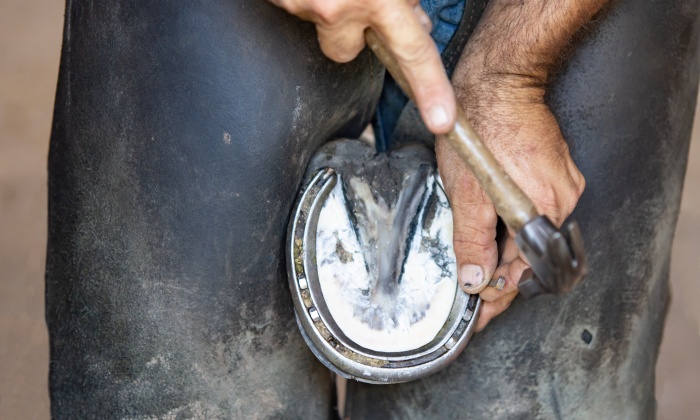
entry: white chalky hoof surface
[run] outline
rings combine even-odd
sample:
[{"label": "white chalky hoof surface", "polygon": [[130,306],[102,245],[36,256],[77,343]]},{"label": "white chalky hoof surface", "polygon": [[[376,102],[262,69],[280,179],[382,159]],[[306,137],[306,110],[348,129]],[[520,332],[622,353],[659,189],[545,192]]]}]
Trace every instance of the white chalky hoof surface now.
[{"label": "white chalky hoof surface", "polygon": [[457,279],[452,241],[452,217],[447,197],[438,182],[436,170],[424,148],[404,150],[402,157],[370,156],[366,162],[359,161],[344,170],[328,165],[338,172],[338,181],[324,203],[319,216],[316,233],[316,264],[323,297],[336,324],[348,338],[366,349],[383,352],[403,352],[417,349],[433,341],[448,318],[457,290]]}]

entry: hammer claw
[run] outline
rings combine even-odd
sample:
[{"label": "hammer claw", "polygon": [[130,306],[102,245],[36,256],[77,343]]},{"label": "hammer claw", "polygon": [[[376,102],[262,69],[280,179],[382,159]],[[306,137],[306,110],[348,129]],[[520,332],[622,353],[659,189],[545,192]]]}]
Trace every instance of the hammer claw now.
[{"label": "hammer claw", "polygon": [[575,221],[570,222],[559,232],[545,216],[541,216],[534,219],[523,228],[516,238],[517,243],[531,264],[532,269],[525,272],[519,283],[519,290],[528,299],[544,293],[562,294],[569,291],[583,279],[588,271],[588,267],[582,237],[578,226]]}]

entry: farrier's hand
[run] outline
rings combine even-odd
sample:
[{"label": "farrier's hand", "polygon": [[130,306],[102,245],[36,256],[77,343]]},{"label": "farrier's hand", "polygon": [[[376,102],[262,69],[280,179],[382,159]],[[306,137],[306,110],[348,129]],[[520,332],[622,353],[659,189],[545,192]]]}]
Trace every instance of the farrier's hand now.
[{"label": "farrier's hand", "polygon": [[269,0],[291,13],[316,24],[320,46],[325,55],[337,62],[348,62],[355,58],[365,46],[364,29],[372,27],[398,61],[412,88],[417,105],[428,128],[436,134],[447,133],[452,127],[456,116],[454,94],[444,69],[437,49],[430,35],[430,20],[420,6],[418,0]]},{"label": "farrier's hand", "polygon": [[[572,160],[555,118],[543,100],[549,72],[574,33],[592,17],[607,0],[492,0],[462,55],[453,77],[458,102],[489,148],[510,176],[533,201],[539,212],[548,216],[557,226],[573,211],[586,183]],[[518,293],[517,284],[527,265],[520,255],[511,232],[500,261],[495,240],[497,215],[493,205],[466,166],[444,140],[438,139],[436,146],[439,167],[453,211],[454,223],[454,243],[460,284],[469,293],[480,293],[485,302],[477,326],[479,331],[494,317],[506,309]],[[503,291],[485,287],[490,280],[501,276],[507,278]]]},{"label": "farrier's hand", "polygon": [[[511,177],[534,202],[539,213],[547,215],[558,227],[573,210],[585,186],[584,179],[572,160],[555,118],[542,99],[543,89],[524,86],[517,80],[502,80],[507,76],[497,76],[492,82],[476,81],[468,77],[462,79],[462,84],[456,86],[458,100],[489,148]],[[485,301],[476,329],[481,330],[491,319],[505,310],[518,293],[517,284],[523,272],[528,266],[520,255],[511,232],[499,261],[497,246],[495,240],[497,216],[494,206],[466,166],[445,140],[439,139],[436,146],[440,171],[452,206],[454,221],[454,244],[458,262],[459,280],[465,291],[472,293],[479,292]],[[505,276],[505,288],[501,291],[485,286],[491,279]]]}]

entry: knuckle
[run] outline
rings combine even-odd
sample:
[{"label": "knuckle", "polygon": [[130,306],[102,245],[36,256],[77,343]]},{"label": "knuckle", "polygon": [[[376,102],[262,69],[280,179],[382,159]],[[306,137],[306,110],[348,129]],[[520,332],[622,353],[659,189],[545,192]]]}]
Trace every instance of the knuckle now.
[{"label": "knuckle", "polygon": [[339,56],[338,51],[333,42],[329,39],[327,35],[321,35],[319,29],[319,34],[318,39],[319,45],[323,54],[329,58],[334,61],[338,61]]},{"label": "knuckle", "polygon": [[336,62],[341,63],[345,63],[351,61],[357,56],[364,46],[364,42],[361,34],[355,34],[350,31],[340,34],[336,32],[330,32],[324,28],[319,27],[318,31],[319,35],[318,39],[321,50],[327,57]]},{"label": "knuckle", "polygon": [[586,185],[586,181],[584,176],[579,172],[578,171],[578,176],[576,180],[577,189],[576,189],[578,197],[577,198],[581,196],[583,193],[585,189]]},{"label": "knuckle", "polygon": [[453,236],[453,241],[458,244],[468,246],[479,246],[483,247],[490,246],[495,242],[495,228],[490,225],[477,225],[460,223],[454,227]]},{"label": "knuckle", "polygon": [[564,211],[564,218],[568,217],[568,215],[572,213],[578,203],[579,199],[583,193],[585,186],[585,180],[580,173],[572,181],[572,186],[566,191],[562,200],[562,207]]},{"label": "knuckle", "polygon": [[581,194],[578,190],[572,190],[565,200],[564,207],[565,213],[564,218],[568,217],[568,215],[572,213],[576,206],[579,198]]},{"label": "knuckle", "polygon": [[334,60],[335,62],[340,63],[347,63],[353,60],[356,56],[357,55],[353,53],[348,51],[344,51],[344,52],[337,54],[335,59]]},{"label": "knuckle", "polygon": [[545,206],[543,209],[543,213],[550,217],[551,221],[553,222],[555,226],[559,227],[563,221],[564,218],[562,210],[558,207],[549,207]]},{"label": "knuckle", "polygon": [[320,22],[325,25],[331,26],[338,25],[344,14],[344,2],[339,1],[319,0],[313,0],[312,3],[314,11]]},{"label": "knuckle", "polygon": [[489,239],[486,235],[480,234],[477,229],[472,230],[477,234],[470,235],[464,232],[455,232],[453,239],[455,246],[461,249],[471,248],[472,249],[477,248],[486,249],[490,248],[494,241],[493,239]]},{"label": "knuckle", "polygon": [[453,244],[456,255],[462,258],[474,261],[490,260],[495,248],[495,240],[491,237],[480,234],[471,235],[460,232],[453,235]]},{"label": "knuckle", "polygon": [[348,52],[340,50],[334,47],[329,46],[326,44],[321,43],[321,49],[324,55],[333,61],[339,63],[346,63],[352,60],[353,58]]},{"label": "knuckle", "polygon": [[453,242],[456,253],[463,257],[470,257],[483,258],[491,254],[495,246],[496,227],[497,217],[492,204],[481,204],[465,203],[460,205],[455,211],[459,216],[455,220],[453,231]]},{"label": "knuckle", "polygon": [[402,42],[396,52],[398,60],[403,63],[408,67],[412,68],[423,64],[429,60],[434,48],[430,43],[426,41],[421,37],[408,42]]},{"label": "knuckle", "polygon": [[570,177],[569,183],[571,192],[576,198],[580,197],[584,190],[586,185],[586,181],[583,175],[573,162],[571,160],[569,169]]},{"label": "knuckle", "polygon": [[291,14],[298,15],[302,10],[300,6],[296,1],[292,0],[272,0],[273,4],[279,7],[284,9]]},{"label": "knuckle", "polygon": [[563,212],[556,193],[552,187],[546,189],[540,193],[537,199],[537,206],[540,212],[550,217],[554,223],[558,226],[562,218]]},{"label": "knuckle", "polygon": [[576,206],[585,186],[585,182],[581,176],[580,180],[572,179],[571,183],[563,189],[557,190],[552,186],[545,188],[539,192],[536,197],[536,202],[538,210],[551,218],[555,225],[559,226],[573,211]]},{"label": "knuckle", "polygon": [[[488,199],[482,190],[481,193],[478,197],[471,196],[472,200],[460,200],[458,197],[453,206],[453,211],[459,214],[462,220],[468,220],[477,222],[481,225],[486,226],[495,226],[497,219],[497,215],[493,205]],[[454,228],[458,229],[462,226],[457,226]]]},{"label": "knuckle", "polygon": [[323,54],[333,61],[340,63],[344,63],[352,59],[347,57],[347,54],[328,44],[319,39],[319,43],[321,47]]}]

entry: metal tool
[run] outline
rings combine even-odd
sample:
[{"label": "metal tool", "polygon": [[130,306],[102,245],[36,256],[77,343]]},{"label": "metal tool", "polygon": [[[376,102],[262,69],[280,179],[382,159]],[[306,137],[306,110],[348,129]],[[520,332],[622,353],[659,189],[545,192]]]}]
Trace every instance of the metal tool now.
[{"label": "metal tool", "polygon": [[[546,216],[539,215],[533,203],[508,175],[484,144],[458,106],[457,120],[453,130],[445,136],[447,140],[460,156],[470,169],[492,201],[498,214],[510,228],[517,232],[516,243],[532,268],[524,273],[518,284],[519,292],[528,299],[544,293],[562,294],[570,290],[584,278],[588,271],[586,256],[582,238],[578,225],[575,221],[570,221],[560,232]],[[413,98],[412,90],[399,65],[372,28],[365,30],[365,40],[409,98]]]},{"label": "metal tool", "polygon": [[491,280],[488,284],[489,287],[493,287],[497,290],[499,291],[503,290],[505,285],[506,281],[505,277],[501,276],[500,276],[496,279]]}]

